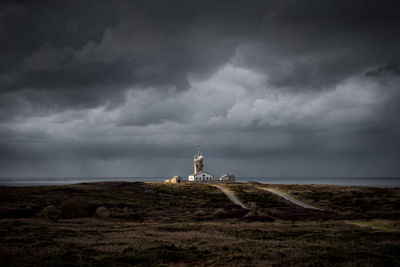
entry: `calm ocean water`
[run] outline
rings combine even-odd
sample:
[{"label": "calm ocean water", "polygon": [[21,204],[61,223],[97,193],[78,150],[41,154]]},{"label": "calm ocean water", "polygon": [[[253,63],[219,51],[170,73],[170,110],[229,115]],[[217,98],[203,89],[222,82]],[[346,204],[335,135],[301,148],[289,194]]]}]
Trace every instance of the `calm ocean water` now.
[{"label": "calm ocean water", "polygon": [[[400,177],[367,177],[369,178],[343,177],[318,178],[316,177],[312,178],[306,177],[238,177],[237,182],[244,182],[251,181],[270,184],[322,184],[333,185],[356,186],[367,186],[390,187],[400,187]],[[49,185],[60,185],[73,184],[87,182],[121,181],[134,182],[159,182],[167,178],[143,177],[58,177],[54,178],[42,177],[0,177],[0,186],[26,186]]]}]

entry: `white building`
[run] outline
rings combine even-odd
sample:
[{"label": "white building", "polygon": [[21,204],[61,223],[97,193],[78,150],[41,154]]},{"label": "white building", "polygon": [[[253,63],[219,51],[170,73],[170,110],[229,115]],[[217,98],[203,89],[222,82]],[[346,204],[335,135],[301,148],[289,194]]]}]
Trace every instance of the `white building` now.
[{"label": "white building", "polygon": [[214,179],[214,175],[211,174],[203,171],[200,172],[191,174],[188,177],[188,181],[194,181],[198,182],[209,181],[213,181]]},{"label": "white building", "polygon": [[235,183],[235,176],[233,174],[227,173],[225,174],[218,179],[223,183]]}]

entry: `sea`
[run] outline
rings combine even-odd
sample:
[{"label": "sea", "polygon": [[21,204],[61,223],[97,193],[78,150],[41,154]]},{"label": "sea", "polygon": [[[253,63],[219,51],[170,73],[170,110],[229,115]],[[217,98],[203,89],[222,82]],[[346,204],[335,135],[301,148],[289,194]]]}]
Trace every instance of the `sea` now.
[{"label": "sea", "polygon": [[[245,182],[250,181],[268,184],[323,184],[330,185],[353,186],[393,187],[400,187],[400,177],[311,177],[237,177],[236,182]],[[60,185],[74,184],[81,183],[118,181],[133,182],[161,182],[168,178],[168,177],[159,178],[161,177],[0,177],[0,186],[37,186]]]}]

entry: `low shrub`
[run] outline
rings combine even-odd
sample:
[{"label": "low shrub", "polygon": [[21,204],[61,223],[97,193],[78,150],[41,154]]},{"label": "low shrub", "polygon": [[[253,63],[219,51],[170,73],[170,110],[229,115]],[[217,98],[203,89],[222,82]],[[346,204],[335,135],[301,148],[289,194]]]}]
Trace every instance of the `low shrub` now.
[{"label": "low shrub", "polygon": [[108,218],[110,215],[108,209],[104,207],[98,207],[96,210],[96,215],[101,218]]},{"label": "low shrub", "polygon": [[61,203],[60,207],[61,215],[62,217],[68,219],[79,218],[90,217],[93,213],[94,207],[90,203],[85,200],[79,199],[69,199]]},{"label": "low shrub", "polygon": [[55,220],[59,218],[61,214],[60,210],[55,207],[56,206],[51,205],[49,206],[48,206],[42,210],[41,215],[46,218],[53,220]]}]

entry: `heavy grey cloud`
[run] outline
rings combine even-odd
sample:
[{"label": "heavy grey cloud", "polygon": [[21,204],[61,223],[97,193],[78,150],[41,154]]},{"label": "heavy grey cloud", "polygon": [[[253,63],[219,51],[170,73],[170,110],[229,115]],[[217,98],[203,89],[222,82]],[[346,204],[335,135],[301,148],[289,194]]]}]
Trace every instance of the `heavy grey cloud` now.
[{"label": "heavy grey cloud", "polygon": [[400,53],[399,20],[396,1],[356,1],[222,1],[85,1],[11,1],[0,4],[0,150],[0,175],[98,175],[151,176],[190,172],[193,144],[202,143],[209,156],[207,166],[219,174],[229,169],[239,175],[396,176],[400,171],[397,165],[400,155],[394,148],[399,145],[400,78],[399,73]]}]

